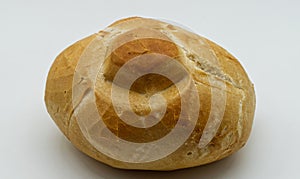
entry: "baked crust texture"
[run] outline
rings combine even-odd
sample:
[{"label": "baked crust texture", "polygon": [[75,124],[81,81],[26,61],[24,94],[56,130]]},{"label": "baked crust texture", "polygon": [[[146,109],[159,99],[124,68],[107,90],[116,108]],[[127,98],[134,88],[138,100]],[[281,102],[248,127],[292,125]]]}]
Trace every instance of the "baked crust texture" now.
[{"label": "baked crust texture", "polygon": [[[172,170],[197,166],[217,161],[235,152],[245,145],[251,131],[255,108],[255,98],[254,87],[247,74],[237,59],[224,49],[210,40],[171,24],[152,19],[137,17],[133,17],[117,21],[103,30],[73,44],[58,55],[49,72],[46,85],[45,101],[49,114],[66,137],[82,152],[97,160],[114,167],[125,169],[154,170]],[[124,150],[111,145],[112,141],[103,138],[105,132],[109,132],[123,140],[141,145],[145,143],[157,141],[161,138],[166,137],[175,127],[184,128],[191,125],[192,129],[182,144],[167,155],[152,161],[155,156],[146,153],[143,149],[135,160],[129,153],[127,161],[118,159],[118,150]],[[119,94],[124,89],[129,91],[130,108],[122,103],[123,98],[115,99],[121,107],[123,117],[132,110],[138,116],[159,114],[164,106],[160,103],[149,105],[150,98],[158,94],[165,98],[166,103],[164,116],[156,123],[144,124],[148,127],[138,127],[140,122],[130,117],[125,121],[121,119],[111,95],[114,87],[119,90]],[[168,59],[172,59],[182,66],[184,70],[170,70],[174,78],[173,81],[162,75],[152,73],[141,76],[128,88],[126,83],[130,75],[123,75],[121,80],[114,80],[119,71],[131,60],[138,58],[139,63],[135,65],[135,73],[143,74],[145,70],[169,69],[170,63],[163,63]],[[190,108],[197,108],[187,112],[187,119],[179,120],[182,104],[188,104]],[[99,115],[106,128],[102,128],[98,121],[94,115]],[[182,102],[181,95],[187,95],[189,100]],[[92,109],[91,102],[95,103],[97,114]],[[197,117],[195,122],[191,120],[195,114]],[[197,93],[197,98],[192,97],[193,92]],[[177,132],[178,140],[183,134]],[[153,148],[153,153],[161,153]],[[104,53],[96,54],[99,49]],[[195,86],[192,91],[189,87],[191,85]],[[158,55],[156,61],[152,55]],[[103,148],[104,145],[111,148]]]}]

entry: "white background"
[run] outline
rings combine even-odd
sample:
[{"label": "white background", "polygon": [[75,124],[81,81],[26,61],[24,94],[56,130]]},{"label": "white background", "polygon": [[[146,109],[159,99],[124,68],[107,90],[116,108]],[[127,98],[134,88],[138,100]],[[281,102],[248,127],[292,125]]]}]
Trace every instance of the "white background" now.
[{"label": "white background", "polygon": [[[0,107],[1,112],[0,121],[0,178],[133,178],[228,178],[233,179],[246,178],[300,178],[300,141],[299,96],[300,87],[299,83],[300,71],[300,1],[232,1],[228,0],[224,1],[155,0],[147,1],[142,0],[68,1],[6,1],[0,0],[0,76],[1,80]],[[230,157],[215,163],[204,166],[172,172],[127,171],[111,168],[86,156],[73,147],[57,128],[47,113],[43,100],[46,76],[51,64],[59,52],[76,41],[102,29],[117,19],[134,15],[166,19],[183,24],[198,33],[218,43],[237,57],[246,69],[255,85],[257,96],[257,107],[252,134],[246,146],[241,150]]]}]

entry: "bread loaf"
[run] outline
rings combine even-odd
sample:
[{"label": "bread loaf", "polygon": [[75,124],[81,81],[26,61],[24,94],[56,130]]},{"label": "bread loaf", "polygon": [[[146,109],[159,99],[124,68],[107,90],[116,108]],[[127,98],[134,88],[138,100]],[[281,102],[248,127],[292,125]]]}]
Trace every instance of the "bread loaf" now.
[{"label": "bread loaf", "polygon": [[45,101],[49,114],[63,133],[79,150],[97,160],[116,168],[148,170],[172,170],[202,165],[219,160],[235,152],[245,145],[251,130],[255,107],[255,97],[253,85],[238,60],[221,47],[207,39],[171,24],[148,18],[133,17],[117,21],[101,31],[77,42],[66,49],[56,58],[48,74],[45,95]]}]

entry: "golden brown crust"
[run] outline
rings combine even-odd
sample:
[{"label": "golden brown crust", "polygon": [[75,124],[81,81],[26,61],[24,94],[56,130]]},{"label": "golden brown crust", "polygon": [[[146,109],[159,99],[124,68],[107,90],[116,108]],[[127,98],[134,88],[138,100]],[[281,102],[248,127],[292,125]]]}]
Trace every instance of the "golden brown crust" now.
[{"label": "golden brown crust", "polygon": [[[79,41],[62,52],[56,59],[50,70],[47,81],[45,96],[46,105],[49,113],[60,129],[69,140],[80,150],[95,159],[117,168],[132,169],[163,170],[171,170],[196,166],[219,160],[235,152],[245,145],[251,130],[255,107],[255,96],[253,86],[245,71],[238,61],[224,49],[216,44],[206,39],[206,41],[217,57],[221,70],[216,69],[214,64],[207,64],[202,61],[198,62],[197,56],[201,53],[195,48],[196,42],[200,37],[196,35],[182,30],[174,26],[149,19],[135,17],[117,21],[108,27],[122,29],[138,24],[147,25],[153,29],[162,28],[167,34],[156,34],[160,38],[131,41],[132,37],[127,34],[111,44],[112,49],[114,43],[120,43],[125,38],[123,45],[117,44],[117,50],[112,50],[114,56],[109,56],[104,71],[109,80],[103,80],[97,79],[96,88],[96,98],[98,110],[101,114],[106,125],[119,137],[133,142],[148,142],[159,138],[169,132],[177,121],[176,117],[180,111],[180,97],[174,85],[163,77],[159,77],[166,81],[166,86],[154,82],[158,76],[146,76],[140,79],[132,87],[130,100],[133,102],[139,100],[142,104],[133,107],[136,113],[145,115],[150,110],[147,104],[149,98],[142,94],[151,95],[161,90],[172,106],[167,108],[168,113],[159,124],[155,125],[151,130],[144,130],[128,126],[118,118],[114,111],[110,96],[111,82],[116,72],[123,64],[134,56],[126,53],[132,50],[138,53],[151,52],[163,54],[174,58],[182,63],[186,63],[187,68],[194,78],[201,102],[198,122],[190,137],[180,148],[170,155],[159,160],[142,164],[121,162],[106,156],[93,147],[84,136],[79,127],[78,122],[73,114],[74,110],[72,102],[72,87],[74,71],[80,57],[90,42],[97,38],[96,34]],[[203,149],[198,148],[198,144],[211,110],[211,88],[217,88],[209,83],[209,76],[215,76],[226,83],[226,105],[223,120],[213,140]],[[171,44],[175,39],[185,45],[185,50],[177,46],[178,42]],[[139,30],[133,34],[156,33],[159,31],[147,32]],[[153,82],[146,90],[144,84],[152,80]],[[102,31],[101,35],[105,36],[111,32]]]},{"label": "golden brown crust", "polygon": [[128,21],[136,19],[140,19],[142,17],[130,17],[122,19],[116,21],[110,25],[108,26],[111,27],[112,27],[125,22]]},{"label": "golden brown crust", "polygon": [[68,137],[68,131],[69,121],[71,116],[73,112],[73,105],[71,101],[72,99],[72,86],[74,71],[78,61],[85,48],[97,35],[92,35],[88,37],[77,42],[71,46],[66,49],[60,54],[58,56],[54,62],[48,74],[45,95],[45,100],[48,111],[50,115],[54,120],[62,132]]},{"label": "golden brown crust", "polygon": [[[112,81],[119,70],[122,66],[130,60],[135,58],[141,55],[148,54],[153,54],[153,53],[165,55],[172,58],[178,58],[179,52],[176,44],[171,41],[168,37],[159,31],[153,29],[145,28],[137,28],[119,35],[114,39],[110,45],[111,47],[109,50],[110,55],[108,57],[105,61],[103,68],[104,68],[103,72],[106,79]],[[131,90],[141,93],[145,93],[145,91],[151,91],[155,92],[160,91],[170,86],[172,82],[166,78],[162,76],[153,74],[149,74],[149,75],[142,77],[132,86]],[[154,62],[151,58],[137,58],[140,60],[144,60],[135,68],[138,70],[152,69],[160,65],[161,61]],[[147,89],[141,89],[141,87],[145,87],[146,85]]]}]

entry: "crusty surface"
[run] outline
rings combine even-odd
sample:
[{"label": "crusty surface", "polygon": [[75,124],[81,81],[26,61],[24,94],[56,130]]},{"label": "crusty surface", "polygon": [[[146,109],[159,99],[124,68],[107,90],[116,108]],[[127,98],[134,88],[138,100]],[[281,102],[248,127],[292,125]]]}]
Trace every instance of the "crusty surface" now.
[{"label": "crusty surface", "polygon": [[[81,40],[64,50],[56,59],[49,72],[46,86],[45,101],[49,114],[66,137],[80,150],[95,159],[117,168],[155,170],[173,170],[201,165],[219,160],[235,152],[245,145],[251,130],[255,107],[255,96],[253,86],[245,71],[236,58],[229,54],[226,50],[214,43],[204,38],[169,24],[150,19],[135,17],[116,21],[106,29]],[[109,39],[115,34],[119,34],[105,45],[113,49],[111,54],[107,58],[101,73],[97,78],[95,95],[98,109],[106,125],[114,134],[123,139],[135,142],[146,142],[156,140],[172,130],[177,121],[176,117],[180,111],[180,96],[174,84],[164,77],[157,75],[146,75],[136,81],[130,90],[130,100],[133,110],[138,114],[143,115],[149,113],[150,107],[146,104],[150,96],[161,91],[168,102],[167,112],[163,119],[149,130],[136,128],[126,124],[120,120],[114,110],[110,96],[112,80],[116,72],[124,63],[138,54],[151,53],[160,53],[176,59],[186,67],[193,78],[199,95],[200,107],[199,117],[196,125],[188,140],[177,150],[168,156],[159,160],[142,164],[122,162],[106,156],[97,150],[84,136],[74,115],[74,107],[72,103],[72,86],[75,68],[81,56],[88,45],[99,36]],[[208,80],[212,77],[222,81],[226,84],[226,105],[223,120],[215,136],[205,148],[199,148],[198,143],[210,114],[212,89],[219,90],[217,86],[213,86]],[[218,68],[216,64],[199,58],[203,52],[197,48],[200,39],[204,40],[217,58]],[[143,40],[134,40],[132,34],[140,34]],[[146,68],[156,67],[150,61]],[[147,34],[156,37],[156,39],[147,38]],[[131,41],[119,46],[123,38],[124,42]],[[148,27],[149,33],[141,27]],[[165,81],[158,84],[157,81]],[[121,34],[116,32],[122,30]],[[118,46],[115,50],[114,46]]]}]

